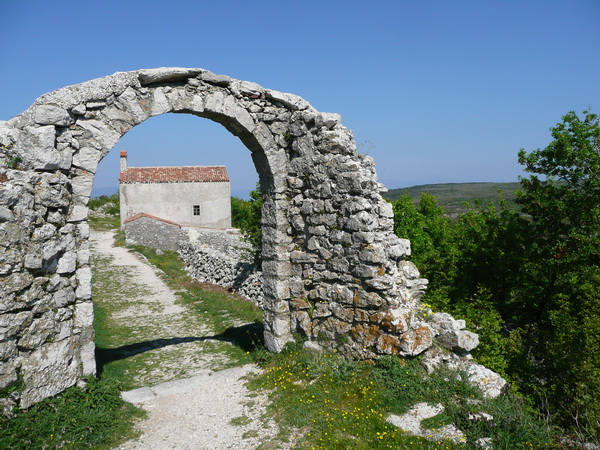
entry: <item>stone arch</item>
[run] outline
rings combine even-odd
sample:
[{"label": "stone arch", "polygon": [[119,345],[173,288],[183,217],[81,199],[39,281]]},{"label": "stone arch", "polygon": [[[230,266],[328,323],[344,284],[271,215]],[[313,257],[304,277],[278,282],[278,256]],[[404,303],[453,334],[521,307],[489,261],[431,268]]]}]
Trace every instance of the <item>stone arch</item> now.
[{"label": "stone arch", "polygon": [[429,347],[438,331],[415,314],[426,283],[414,265],[405,259],[410,253],[410,243],[394,236],[392,206],[381,197],[383,186],[377,182],[372,158],[358,154],[351,132],[340,124],[340,115],[319,112],[299,96],[266,89],[255,83],[237,80],[201,69],[161,68],[115,74],[45,94],[21,115],[0,124],[0,326],[0,389],[22,380],[20,403],[25,407],[74,384],[83,376],[95,373],[93,323],[87,206],[97,165],[127,131],[152,116],[169,113],[192,114],[218,122],[239,138],[251,152],[265,197],[263,212],[263,271],[265,342],[270,351],[280,351],[295,331],[322,345],[354,358],[372,358],[381,354],[416,355]]}]

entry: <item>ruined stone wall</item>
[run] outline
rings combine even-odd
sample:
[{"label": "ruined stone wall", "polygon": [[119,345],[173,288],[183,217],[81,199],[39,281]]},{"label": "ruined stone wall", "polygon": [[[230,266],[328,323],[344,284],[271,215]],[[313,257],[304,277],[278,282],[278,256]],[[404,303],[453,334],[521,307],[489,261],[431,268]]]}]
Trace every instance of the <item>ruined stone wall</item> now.
[{"label": "ruined stone wall", "polygon": [[195,280],[219,285],[236,292],[261,307],[263,301],[262,274],[252,263],[252,249],[251,245],[243,241],[238,229],[215,229],[191,227],[183,227],[175,223],[144,214],[139,214],[127,220],[123,226],[126,243],[130,245],[140,245],[161,250],[177,251],[189,274]]},{"label": "ruined stone wall", "polygon": [[247,255],[232,248],[228,250],[221,250],[196,243],[188,243],[180,246],[178,254],[185,265],[187,271],[191,277],[198,281],[216,284],[229,289],[241,295],[263,308],[262,272],[257,269],[255,265],[248,260]]},{"label": "ruined stone wall", "polygon": [[242,235],[240,230],[236,228],[213,228],[191,227],[186,227],[182,229],[188,234],[189,242],[201,244],[210,247],[227,254],[232,254],[239,253],[239,249],[246,249],[241,252],[246,255],[251,249],[251,245],[243,240]]},{"label": "ruined stone wall", "polygon": [[154,217],[144,213],[140,213],[126,220],[123,225],[123,230],[125,234],[125,240],[127,245],[139,245],[161,250],[177,251],[180,245],[188,241],[188,236],[179,224]]},{"label": "ruined stone wall", "polygon": [[0,389],[15,385],[24,408],[77,382],[82,376],[95,372],[87,206],[97,165],[127,131],[152,116],[171,112],[192,114],[221,123],[250,149],[264,195],[263,220],[263,275],[265,343],[273,351],[280,351],[296,331],[347,356],[370,358],[383,354],[414,355],[427,349],[440,329],[416,313],[426,283],[414,265],[405,259],[410,253],[409,243],[392,234],[392,207],[382,199],[372,159],[358,154],[351,132],[342,126],[339,115],[318,112],[302,98],[200,69],[162,68],[116,74],[54,91],[39,98],[26,112],[0,125]]}]

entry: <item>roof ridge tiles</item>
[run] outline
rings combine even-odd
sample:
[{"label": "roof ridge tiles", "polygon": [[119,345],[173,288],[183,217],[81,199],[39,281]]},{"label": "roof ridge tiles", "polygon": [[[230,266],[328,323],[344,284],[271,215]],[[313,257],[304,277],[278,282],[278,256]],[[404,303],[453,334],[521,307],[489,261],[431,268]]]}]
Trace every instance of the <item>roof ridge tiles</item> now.
[{"label": "roof ridge tiles", "polygon": [[123,183],[157,183],[180,182],[229,182],[230,180],[225,166],[220,165],[216,166],[174,166],[152,167],[130,167],[120,173],[120,181]]}]

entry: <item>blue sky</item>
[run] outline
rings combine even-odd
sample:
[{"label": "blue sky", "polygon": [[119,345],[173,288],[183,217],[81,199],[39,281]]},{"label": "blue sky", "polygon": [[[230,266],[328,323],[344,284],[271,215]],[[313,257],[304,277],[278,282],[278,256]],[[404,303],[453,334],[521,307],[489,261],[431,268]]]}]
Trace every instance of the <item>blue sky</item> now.
[{"label": "blue sky", "polygon": [[[317,110],[342,114],[342,123],[353,131],[360,151],[374,157],[379,178],[389,189],[427,183],[491,181],[515,181],[522,172],[517,162],[517,150],[544,147],[550,140],[549,130],[569,110],[600,112],[600,0],[405,0],[383,1],[324,0],[282,1],[139,1],[1,0],[0,5],[0,121],[22,113],[38,96],[58,88],[122,71],[165,66],[200,67],[306,98]],[[218,124],[191,116],[167,115],[152,118],[130,131],[113,150],[129,150],[130,166],[226,164],[230,173],[234,195],[245,196],[258,179],[247,149]],[[95,179],[95,190],[118,185],[117,151],[113,151],[102,162]]]}]

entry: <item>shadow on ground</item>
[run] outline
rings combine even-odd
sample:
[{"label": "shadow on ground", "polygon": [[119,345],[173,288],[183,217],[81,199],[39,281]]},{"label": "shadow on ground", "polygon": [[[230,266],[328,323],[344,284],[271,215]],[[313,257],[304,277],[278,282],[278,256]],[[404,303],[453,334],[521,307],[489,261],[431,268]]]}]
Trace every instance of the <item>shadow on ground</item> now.
[{"label": "shadow on ground", "polygon": [[101,376],[104,368],[109,363],[134,356],[151,350],[184,343],[202,341],[216,341],[229,342],[233,345],[240,347],[244,351],[251,352],[264,345],[264,340],[263,335],[264,327],[262,323],[251,323],[236,327],[231,327],[227,329],[222,333],[213,336],[193,337],[178,337],[166,339],[159,339],[132,344],[114,348],[106,348],[96,347],[95,353],[97,370],[97,377]]}]

